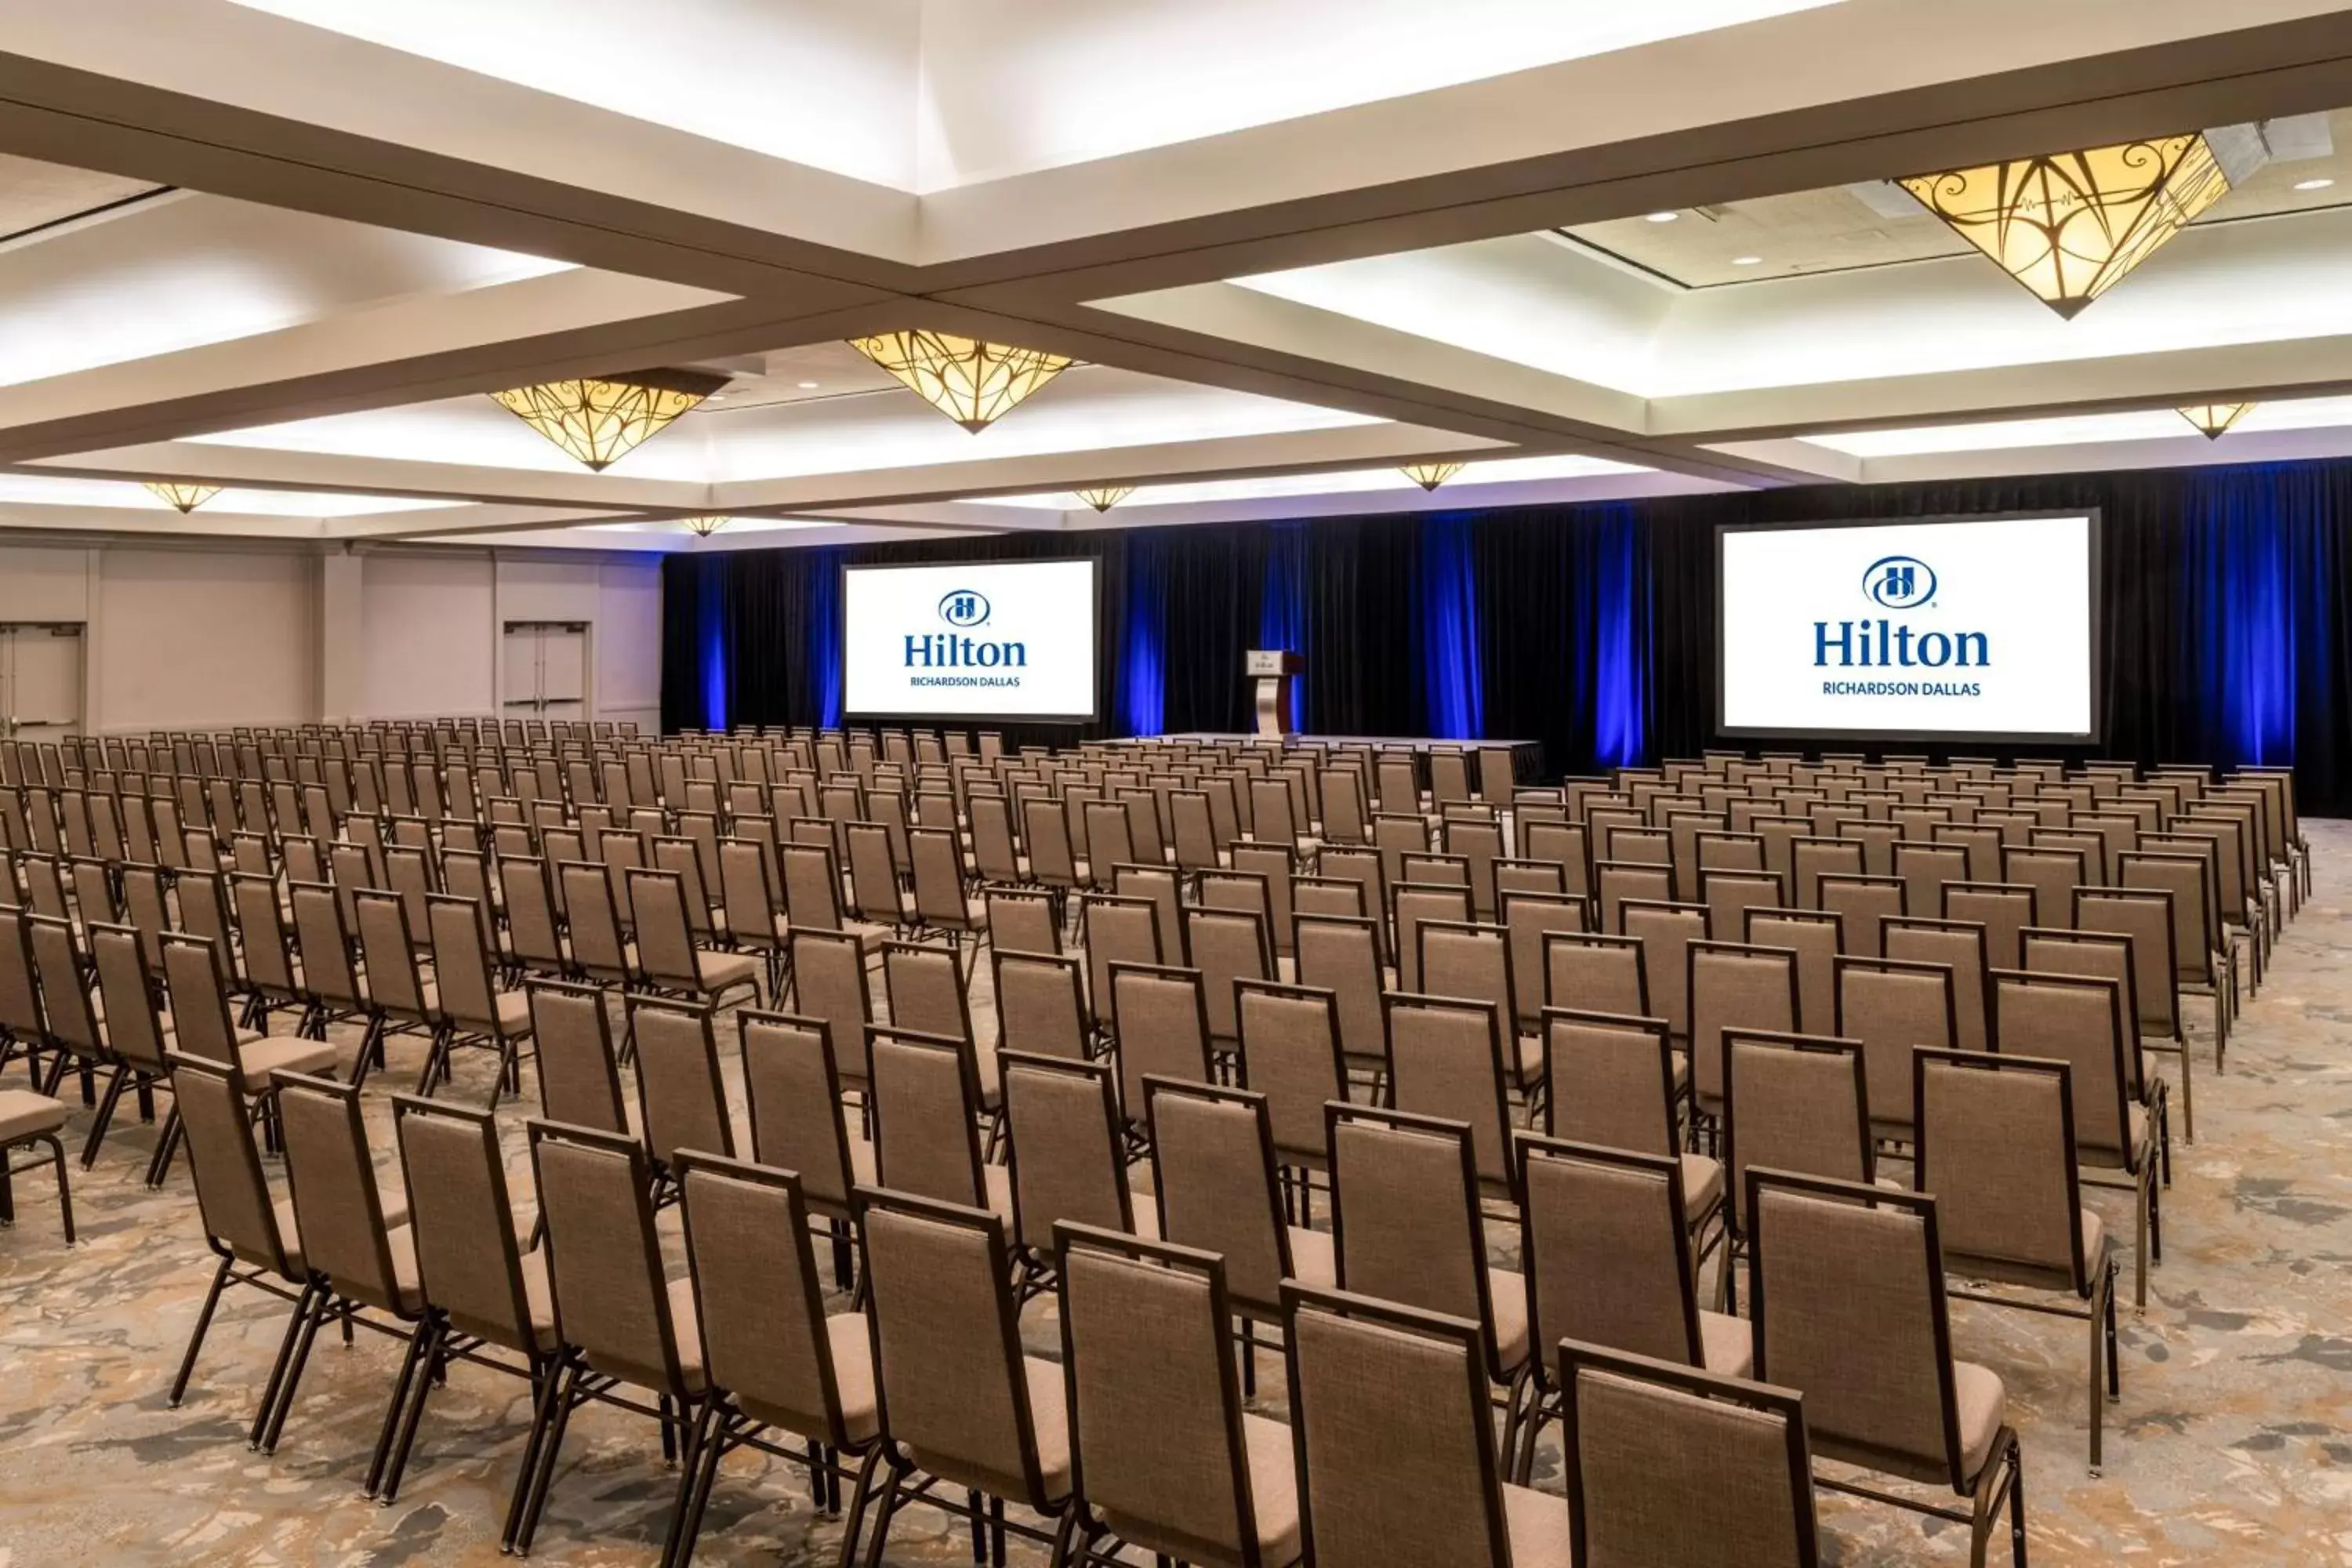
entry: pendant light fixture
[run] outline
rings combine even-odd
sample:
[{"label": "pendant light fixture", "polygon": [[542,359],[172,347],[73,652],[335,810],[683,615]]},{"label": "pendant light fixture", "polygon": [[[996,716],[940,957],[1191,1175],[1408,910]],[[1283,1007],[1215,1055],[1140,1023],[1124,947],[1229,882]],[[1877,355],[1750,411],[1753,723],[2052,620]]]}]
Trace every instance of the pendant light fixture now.
[{"label": "pendant light fixture", "polygon": [[182,481],[148,481],[143,483],[143,488],[183,514],[188,514],[220,493],[222,487]]},{"label": "pendant light fixture", "polygon": [[664,369],[550,382],[492,393],[491,396],[565,453],[592,470],[600,472],[695,407],[727,384],[728,377],[702,372]]},{"label": "pendant light fixture", "polygon": [[1106,512],[1133,494],[1137,487],[1132,485],[1121,485],[1083,489],[1075,492],[1078,499],[1098,512]]},{"label": "pendant light fixture", "polygon": [[1075,362],[1067,357],[937,331],[906,331],[853,339],[849,345],[966,429],[977,433],[1026,400]]},{"label": "pendant light fixture", "polygon": [[2180,406],[2177,411],[2210,440],[2216,440],[2257,405],[2249,402]]},{"label": "pendant light fixture", "polygon": [[1432,491],[1456,476],[1467,466],[1464,461],[1425,462],[1404,465],[1400,468],[1402,473],[1425,490]]}]

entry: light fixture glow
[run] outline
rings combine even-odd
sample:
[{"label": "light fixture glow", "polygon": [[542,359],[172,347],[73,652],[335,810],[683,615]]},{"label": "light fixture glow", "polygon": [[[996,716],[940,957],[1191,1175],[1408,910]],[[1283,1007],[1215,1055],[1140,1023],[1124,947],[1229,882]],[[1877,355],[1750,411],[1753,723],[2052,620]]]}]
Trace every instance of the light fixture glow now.
[{"label": "light fixture glow", "polygon": [[905,331],[851,340],[850,345],[966,429],[977,433],[1034,395],[1074,362],[1063,356],[930,331]]},{"label": "light fixture glow", "polygon": [[1763,258],[1759,256],[1748,255],[1733,258],[1731,265],[1741,267],[1749,267],[1761,264]]},{"label": "light fixture glow", "polygon": [[2248,402],[2181,406],[2178,411],[2210,440],[2216,440],[2257,405]]},{"label": "light fixture glow", "polygon": [[1078,499],[1098,512],[1105,512],[1132,495],[1137,488],[1133,485],[1113,485],[1077,489],[1075,493]]},{"label": "light fixture glow", "polygon": [[817,381],[804,380],[797,383],[797,387],[802,390],[815,390],[819,388],[821,384]]},{"label": "light fixture glow", "polygon": [[143,483],[143,488],[183,514],[188,514],[220,493],[222,487],[178,481],[148,481]]},{"label": "light fixture glow", "polygon": [[2229,181],[2201,132],[1906,178],[1898,182],[1929,210],[2058,313],[2070,320],[2230,190]]},{"label": "light fixture glow", "polygon": [[2296,192],[2310,192],[2330,188],[2336,182],[2331,178],[2326,177],[2314,177],[2296,182],[2291,186]]},{"label": "light fixture glow", "polygon": [[1646,221],[1655,224],[1676,222],[1680,215],[1674,211],[1660,211],[1646,215]]},{"label": "light fixture glow", "polygon": [[653,370],[610,376],[556,381],[493,393],[489,395],[567,454],[593,471],[601,471],[709,397],[728,382],[725,376],[690,371]]},{"label": "light fixture glow", "polygon": [[1425,490],[1433,491],[1460,473],[1467,465],[1462,461],[1423,462],[1401,466],[1400,471]]},{"label": "light fixture glow", "polygon": [[725,515],[688,517],[680,520],[686,528],[698,538],[707,538],[726,527],[730,519]]}]

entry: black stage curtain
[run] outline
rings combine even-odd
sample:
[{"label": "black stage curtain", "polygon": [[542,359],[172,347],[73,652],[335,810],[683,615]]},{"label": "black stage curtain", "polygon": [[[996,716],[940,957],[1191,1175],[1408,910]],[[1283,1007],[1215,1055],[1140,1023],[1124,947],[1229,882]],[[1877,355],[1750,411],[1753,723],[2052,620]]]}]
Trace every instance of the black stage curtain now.
[{"label": "black stage curtain", "polygon": [[[666,563],[664,725],[837,723],[837,572],[846,562],[1097,557],[1103,572],[1099,721],[1006,735],[1013,744],[1123,733],[1244,728],[1249,716],[1239,657],[1269,626],[1293,626],[1308,658],[1304,710],[1314,733],[1424,735],[1461,722],[1469,733],[1542,742],[1549,774],[1695,753],[1716,742],[1714,529],[1718,524],[2098,509],[2103,516],[2104,742],[2093,751],[2144,762],[2293,764],[2305,810],[2352,811],[2352,639],[2345,593],[2352,565],[2352,462],[2332,461],[1873,486],[1827,486],[1593,505],[1314,520],[1280,572],[1268,569],[1283,522],[1087,531],[866,546],[673,554]],[[1472,652],[1466,686],[1458,659],[1440,676],[1432,639],[1461,637]],[[1458,537],[1466,531],[1470,612],[1460,607]]]}]

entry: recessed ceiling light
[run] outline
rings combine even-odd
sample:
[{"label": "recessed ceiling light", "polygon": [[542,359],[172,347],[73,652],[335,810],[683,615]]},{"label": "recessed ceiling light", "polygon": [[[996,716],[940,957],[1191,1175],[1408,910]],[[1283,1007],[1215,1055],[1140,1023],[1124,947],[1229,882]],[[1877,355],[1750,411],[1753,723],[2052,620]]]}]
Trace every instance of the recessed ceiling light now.
[{"label": "recessed ceiling light", "polygon": [[797,384],[800,390],[814,390],[818,389],[821,384],[815,381],[802,381]]},{"label": "recessed ceiling light", "polygon": [[2330,187],[2335,183],[2332,178],[2323,177],[2315,177],[2295,182],[2292,189],[2300,192],[2305,192],[2320,190]]},{"label": "recessed ceiling light", "polygon": [[1741,267],[1748,267],[1761,264],[1763,258],[1759,256],[1748,255],[1732,258],[1732,265]]},{"label": "recessed ceiling light", "polygon": [[1662,211],[1647,214],[1647,221],[1660,224],[1676,221],[1680,214],[1673,211]]}]

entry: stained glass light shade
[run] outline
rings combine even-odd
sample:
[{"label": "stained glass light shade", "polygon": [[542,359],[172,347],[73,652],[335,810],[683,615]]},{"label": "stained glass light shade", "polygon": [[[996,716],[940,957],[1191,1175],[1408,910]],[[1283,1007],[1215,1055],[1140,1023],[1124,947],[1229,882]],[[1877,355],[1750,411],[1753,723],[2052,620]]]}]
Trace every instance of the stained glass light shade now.
[{"label": "stained glass light shade", "polygon": [[688,517],[681,520],[685,527],[699,538],[707,538],[724,528],[730,521],[729,517],[723,515]]},{"label": "stained glass light shade", "polygon": [[220,493],[221,487],[175,481],[149,481],[143,483],[143,488],[183,514],[190,513]]},{"label": "stained glass light shade", "polygon": [[1081,489],[1075,492],[1081,500],[1098,512],[1106,512],[1133,494],[1137,487],[1130,485],[1100,487]]},{"label": "stained glass light shade", "polygon": [[601,377],[555,381],[494,393],[489,395],[571,457],[593,471],[601,471],[695,407],[727,383],[724,376],[688,371],[656,370]]},{"label": "stained glass light shade", "polygon": [[2116,283],[2226,193],[2230,183],[2201,132],[1906,178],[1900,182],[1927,208],[2057,312],[2070,319]]},{"label": "stained glass light shade", "polygon": [[1433,490],[1460,473],[1466,465],[1463,461],[1419,463],[1402,466],[1401,471],[1425,490]]},{"label": "stained glass light shade", "polygon": [[2242,416],[2256,405],[2252,403],[2236,403],[2182,406],[2178,411],[2210,439],[2215,439],[2233,426]]},{"label": "stained glass light shade", "polygon": [[968,430],[977,433],[1024,402],[1075,362],[1063,356],[930,331],[905,331],[851,340],[851,346]]}]

